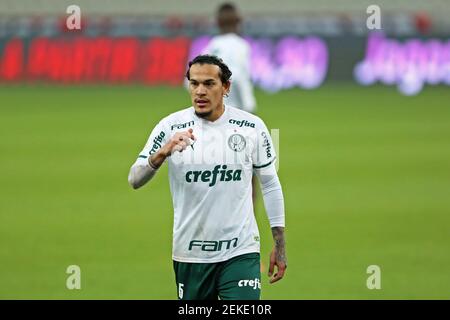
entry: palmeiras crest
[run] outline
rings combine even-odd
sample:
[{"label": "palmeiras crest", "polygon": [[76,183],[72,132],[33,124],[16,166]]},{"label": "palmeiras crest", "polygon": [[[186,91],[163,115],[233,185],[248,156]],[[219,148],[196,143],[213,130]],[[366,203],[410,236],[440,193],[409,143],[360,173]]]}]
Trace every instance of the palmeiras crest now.
[{"label": "palmeiras crest", "polygon": [[246,145],[246,141],[244,137],[240,134],[234,134],[230,136],[228,140],[228,144],[231,149],[236,152],[240,152],[240,151],[244,150],[244,149]]}]

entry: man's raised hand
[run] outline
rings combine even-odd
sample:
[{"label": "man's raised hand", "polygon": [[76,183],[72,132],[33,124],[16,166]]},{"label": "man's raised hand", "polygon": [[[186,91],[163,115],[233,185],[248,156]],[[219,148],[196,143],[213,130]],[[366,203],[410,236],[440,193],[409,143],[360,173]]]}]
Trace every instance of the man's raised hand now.
[{"label": "man's raised hand", "polygon": [[187,147],[191,145],[194,140],[195,142],[195,137],[193,134],[193,129],[191,128],[186,131],[181,132],[177,132],[168,142],[164,147],[165,148],[166,156],[168,156],[172,155],[176,151],[180,152],[184,151]]}]

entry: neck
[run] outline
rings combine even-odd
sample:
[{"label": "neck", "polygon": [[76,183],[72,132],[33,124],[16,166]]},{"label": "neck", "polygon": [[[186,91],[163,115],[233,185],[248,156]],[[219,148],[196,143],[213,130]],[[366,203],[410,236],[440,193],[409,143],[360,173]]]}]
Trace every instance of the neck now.
[{"label": "neck", "polygon": [[218,106],[208,117],[204,118],[209,121],[213,122],[220,118],[224,112],[225,110],[224,104],[222,102],[219,108]]},{"label": "neck", "polygon": [[232,34],[238,34],[238,29],[236,28],[223,28],[221,31],[222,36],[224,34],[234,33]]}]

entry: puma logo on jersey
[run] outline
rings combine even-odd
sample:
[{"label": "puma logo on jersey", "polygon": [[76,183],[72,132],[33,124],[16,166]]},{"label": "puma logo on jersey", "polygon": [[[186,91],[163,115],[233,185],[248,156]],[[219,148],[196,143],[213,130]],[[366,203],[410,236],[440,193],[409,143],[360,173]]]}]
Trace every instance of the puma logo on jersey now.
[{"label": "puma logo on jersey", "polygon": [[186,128],[190,126],[193,126],[194,125],[194,121],[193,120],[182,124],[175,124],[171,125],[171,130],[178,129]]},{"label": "puma logo on jersey", "polygon": [[235,124],[239,126],[240,127],[244,127],[242,126],[249,127],[255,128],[255,124],[247,121],[246,120],[242,120],[238,121],[239,120],[230,119],[229,122],[231,124]]},{"label": "puma logo on jersey", "polygon": [[190,171],[186,172],[185,178],[187,183],[198,182],[209,182],[209,186],[211,187],[215,185],[217,181],[241,181],[241,174],[242,170],[236,169],[238,170],[227,170],[227,165],[216,165],[213,170],[194,171]]}]

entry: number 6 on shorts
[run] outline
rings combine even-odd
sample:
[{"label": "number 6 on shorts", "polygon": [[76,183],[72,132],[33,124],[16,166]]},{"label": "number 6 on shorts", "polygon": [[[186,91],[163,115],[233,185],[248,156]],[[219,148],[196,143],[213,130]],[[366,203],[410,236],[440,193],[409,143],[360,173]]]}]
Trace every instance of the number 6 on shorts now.
[{"label": "number 6 on shorts", "polygon": [[182,299],[183,297],[183,288],[184,284],[180,283],[178,285],[178,293],[179,299]]}]

